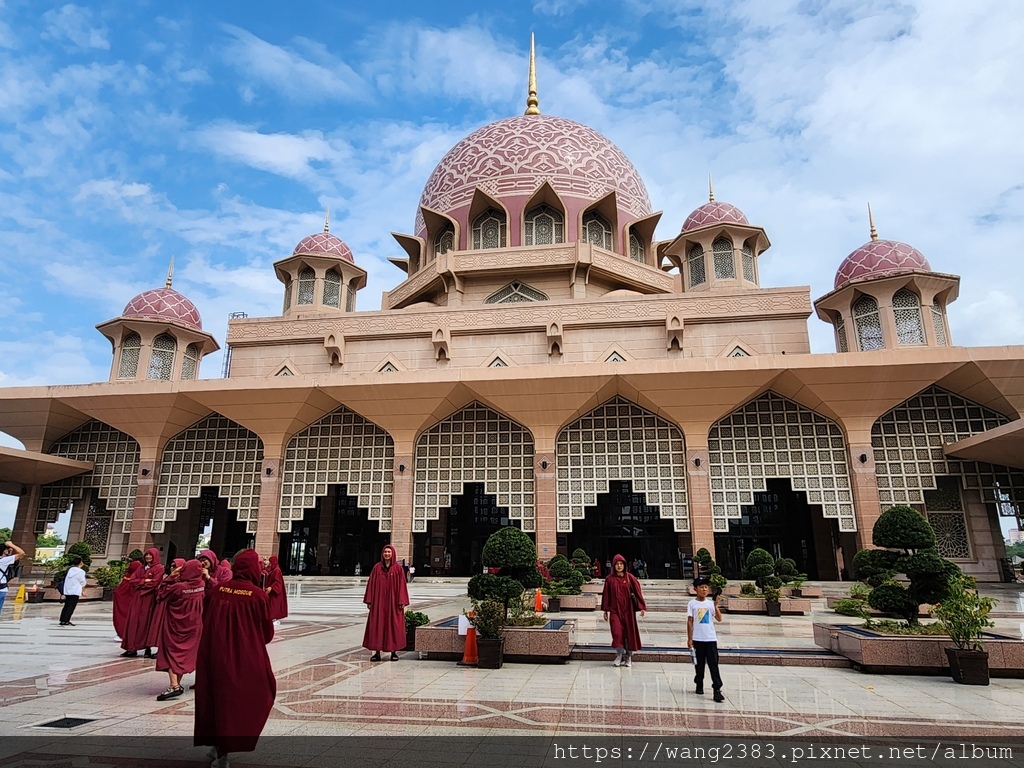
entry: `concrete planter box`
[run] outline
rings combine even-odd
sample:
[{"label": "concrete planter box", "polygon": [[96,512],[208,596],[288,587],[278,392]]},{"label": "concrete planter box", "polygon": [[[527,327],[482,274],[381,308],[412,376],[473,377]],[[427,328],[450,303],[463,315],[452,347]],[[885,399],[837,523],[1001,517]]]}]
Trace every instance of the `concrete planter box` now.
[{"label": "concrete planter box", "polygon": [[[824,597],[822,588],[805,584],[800,588],[801,594],[801,598],[820,598]],[[792,596],[792,587],[783,587],[781,591],[783,595]]]},{"label": "concrete planter box", "polygon": [[[86,586],[83,590],[83,594],[79,602],[97,600],[102,600],[103,596],[103,588],[98,586]],[[46,588],[44,593],[43,602],[59,602],[62,596],[58,590],[54,588]]]},{"label": "concrete planter box", "polygon": [[591,594],[582,594],[580,595],[559,595],[560,611],[596,611],[600,601],[599,595]]},{"label": "concrete planter box", "polygon": [[[722,610],[736,614],[767,614],[767,607],[763,597],[724,597],[719,600]],[[811,611],[810,601],[806,599],[790,598],[784,597],[780,602],[782,614],[787,615],[804,615]]]},{"label": "concrete planter box", "polygon": [[[852,598],[834,597],[826,597],[826,607],[831,610],[835,608],[835,604],[841,600],[851,599]],[[930,604],[922,604],[918,616],[920,618],[929,618],[932,607]],[[892,618],[903,618],[890,614],[886,614],[870,608],[865,601],[865,606],[873,616]]]},{"label": "concrete planter box", "polygon": [[[871,673],[937,675],[950,675],[949,664],[945,649],[955,647],[950,638],[939,636],[884,635],[858,626],[814,623],[813,628],[815,644],[848,658],[859,670]],[[989,670],[992,677],[1024,678],[1024,641],[989,630],[983,636],[984,649],[989,655]]]},{"label": "concrete planter box", "polygon": [[[504,641],[503,662],[566,662],[576,642],[576,619],[552,619],[549,623],[550,628],[536,627],[508,627],[503,630]],[[428,659],[460,661],[463,657],[466,637],[458,635],[458,618],[454,617],[417,628],[415,650]]]},{"label": "concrete planter box", "polygon": [[599,581],[595,580],[596,581],[587,582],[582,585],[581,590],[583,594],[596,594],[600,595],[603,591],[603,580]]}]

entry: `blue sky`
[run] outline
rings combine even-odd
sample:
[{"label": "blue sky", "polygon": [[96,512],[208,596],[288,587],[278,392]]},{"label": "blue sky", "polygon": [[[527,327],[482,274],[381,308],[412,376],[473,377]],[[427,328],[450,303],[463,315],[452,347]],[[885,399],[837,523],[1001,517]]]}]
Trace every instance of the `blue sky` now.
[{"label": "blue sky", "polygon": [[[1024,168],[1019,129],[1024,122],[1024,16],[1011,5],[993,2],[840,0],[706,2],[542,0],[503,6],[472,3],[205,2],[52,4],[33,0],[0,0],[0,387],[106,381],[111,347],[93,326],[118,315],[132,295],[162,285],[170,258],[175,257],[174,286],[197,304],[207,329],[223,344],[227,313],[279,314],[282,292],[271,267],[304,236],[322,228],[324,208],[331,207],[332,231],[347,242],[370,277],[357,309],[378,310],[381,295],[403,277],[386,259],[404,254],[388,233],[410,232],[421,187],[442,155],[471,129],[524,110],[529,35],[536,32],[541,110],[589,124],[619,145],[644,177],[655,209],[665,211],[656,236],[674,237],[689,211],[707,199],[707,175],[714,174],[716,198],[738,205],[774,243],[759,264],[762,286],[809,285],[813,299],[828,291],[842,257],[869,239],[865,206],[870,200],[881,237],[909,242],[926,254],[935,270],[962,275],[960,299],[949,309],[954,342],[967,345],[1024,344],[1021,259]],[[813,350],[833,351],[830,328],[810,319]],[[205,360],[202,377],[220,376],[220,354]]]}]

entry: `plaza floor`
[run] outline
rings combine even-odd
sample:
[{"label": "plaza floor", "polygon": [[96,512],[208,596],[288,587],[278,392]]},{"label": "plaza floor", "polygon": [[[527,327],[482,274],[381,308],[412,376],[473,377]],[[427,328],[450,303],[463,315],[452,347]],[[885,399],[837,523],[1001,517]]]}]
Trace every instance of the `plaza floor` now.
[{"label": "plaza floor", "polygon": [[[299,749],[295,735],[335,740],[351,736],[377,736],[398,739],[428,736],[502,737],[537,736],[792,738],[827,741],[856,735],[960,740],[989,737],[1024,745],[1021,705],[1024,679],[993,679],[989,687],[958,686],[947,677],[869,675],[851,669],[765,665],[723,665],[725,703],[695,693],[689,663],[637,662],[630,668],[616,668],[606,661],[573,661],[563,664],[506,664],[501,670],[481,670],[404,653],[398,662],[373,663],[360,646],[365,618],[361,585],[353,580],[326,586],[293,584],[289,615],[269,648],[279,684],[276,703],[257,752],[232,756],[232,765],[318,766],[338,764],[321,739]],[[205,750],[189,746],[194,716],[190,695],[161,704],[154,699],[168,681],[147,659],[120,659],[108,603],[83,603],[75,614],[75,627],[58,627],[59,606],[14,604],[10,598],[0,617],[0,760],[5,765],[206,765]],[[817,599],[810,617],[726,616],[718,631],[722,648],[813,649],[812,621],[844,621]],[[652,582],[644,588],[651,609],[640,624],[645,646],[685,646],[685,596],[680,582]],[[464,581],[416,582],[410,586],[411,607],[439,620],[468,608]],[[999,599],[997,629],[1021,636],[1024,598],[1017,586],[997,585],[987,589]],[[609,632],[597,612],[570,614],[578,622],[578,644],[607,645]],[[90,721],[63,731],[38,726],[64,716]],[[160,759],[146,763],[147,741],[132,737],[150,737]],[[68,755],[66,760],[41,759],[42,755]],[[165,743],[156,737],[179,737]]]}]

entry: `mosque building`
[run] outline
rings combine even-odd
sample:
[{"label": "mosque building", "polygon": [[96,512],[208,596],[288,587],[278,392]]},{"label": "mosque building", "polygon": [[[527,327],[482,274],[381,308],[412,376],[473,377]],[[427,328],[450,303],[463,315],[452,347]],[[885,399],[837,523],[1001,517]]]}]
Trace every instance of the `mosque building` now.
[{"label": "mosque building", "polygon": [[[532,54],[526,114],[486,124],[451,148],[426,181],[409,234],[396,234],[402,279],[372,312],[355,309],[368,273],[329,222],[273,265],[282,287],[281,315],[231,319],[226,340],[230,366],[225,378],[198,378],[203,357],[219,348],[191,301],[167,284],[130,299],[121,315],[96,327],[113,345],[109,381],[83,385],[0,389],[0,429],[24,443],[24,450],[0,448],[0,491],[19,496],[13,538],[30,553],[37,534],[70,509],[69,539],[90,542],[95,564],[155,545],[168,557],[191,552],[212,523],[212,549],[229,554],[247,546],[279,556],[288,573],[365,574],[387,540],[422,573],[478,573],[483,542],[499,526],[518,525],[535,539],[542,560],[580,547],[604,561],[616,553],[644,559],[653,578],[681,577],[684,558],[705,546],[732,577],[754,546],[793,558],[812,580],[845,578],[854,552],[871,544],[871,526],[884,508],[908,503],[929,517],[942,553],[984,581],[1004,578],[1001,516],[1019,517],[1024,496],[1024,347],[957,347],[946,311],[958,295],[959,277],[934,268],[918,249],[876,235],[838,262],[834,290],[812,302],[808,286],[762,287],[758,261],[771,245],[767,231],[710,191],[669,240],[654,239],[663,212],[653,210],[642,178],[621,149],[588,126],[540,113]],[[811,354],[807,324],[812,314],[834,328],[836,353]]]}]

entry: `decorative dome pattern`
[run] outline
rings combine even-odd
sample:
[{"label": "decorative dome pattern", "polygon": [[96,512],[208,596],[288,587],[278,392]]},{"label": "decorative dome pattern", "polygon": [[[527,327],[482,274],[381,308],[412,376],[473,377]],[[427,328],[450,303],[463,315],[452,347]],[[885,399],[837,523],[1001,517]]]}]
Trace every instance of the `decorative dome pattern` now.
[{"label": "decorative dome pattern", "polygon": [[292,255],[327,255],[345,259],[354,263],[354,257],[349,247],[341,239],[326,231],[310,235],[301,240],[295,248]]},{"label": "decorative dome pattern", "polygon": [[[564,118],[542,115],[520,115],[491,123],[470,134],[444,156],[427,181],[420,199],[420,205],[445,214],[469,204],[478,185],[494,198],[531,194],[545,181],[561,196],[593,201],[614,190],[619,208],[637,218],[650,215],[651,208],[647,190],[635,167],[615,144],[591,128]],[[421,237],[426,227],[417,210],[415,230]]]},{"label": "decorative dome pattern", "polygon": [[686,232],[714,224],[725,223],[733,223],[743,225],[749,225],[749,221],[740,209],[728,203],[712,201],[702,205],[693,211],[684,222],[681,232]]},{"label": "decorative dome pattern", "polygon": [[122,317],[132,317],[164,321],[189,327],[198,330],[202,330],[201,318],[194,304],[187,298],[171,288],[162,288],[143,292],[131,300],[122,312]]},{"label": "decorative dome pattern", "polygon": [[836,274],[834,289],[838,289],[854,281],[867,278],[895,274],[906,271],[917,270],[931,271],[931,266],[925,257],[916,249],[902,242],[887,240],[872,240],[857,249],[844,259]]}]

